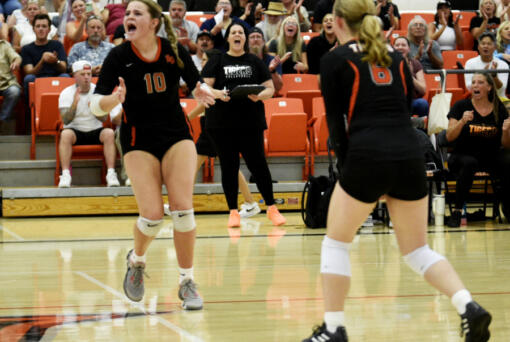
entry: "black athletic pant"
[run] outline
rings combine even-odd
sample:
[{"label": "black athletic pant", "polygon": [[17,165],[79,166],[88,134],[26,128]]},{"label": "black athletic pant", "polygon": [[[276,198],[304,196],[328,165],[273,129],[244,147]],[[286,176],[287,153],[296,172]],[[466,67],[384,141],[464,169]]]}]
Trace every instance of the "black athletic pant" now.
[{"label": "black athletic pant", "polygon": [[491,156],[477,157],[470,155],[452,153],[448,160],[449,168],[457,178],[455,204],[455,209],[462,209],[466,201],[473,182],[474,174],[480,171],[489,172],[493,180],[495,180],[497,185],[496,190],[501,202],[505,204],[510,204],[510,150],[501,149],[497,154]]},{"label": "black athletic pant", "polygon": [[238,208],[238,193],[239,189],[238,180],[238,174],[240,166],[240,154],[242,155],[249,170],[255,178],[256,184],[267,205],[274,205],[274,200],[271,175],[265,158],[264,149],[263,130],[208,129],[208,132],[212,139],[217,151],[220,162],[222,174],[222,184],[228,205],[230,210]]}]

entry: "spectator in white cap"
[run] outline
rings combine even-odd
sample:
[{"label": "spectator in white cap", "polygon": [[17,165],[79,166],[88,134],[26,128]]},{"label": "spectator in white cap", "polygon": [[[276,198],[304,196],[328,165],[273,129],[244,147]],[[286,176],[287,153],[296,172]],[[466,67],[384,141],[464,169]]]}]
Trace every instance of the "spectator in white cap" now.
[{"label": "spectator in white cap", "polygon": [[[108,187],[120,185],[114,167],[117,153],[114,140],[114,131],[110,128],[103,127],[102,121],[106,121],[107,115],[99,118],[92,114],[89,107],[90,97],[94,92],[95,84],[91,83],[92,73],[92,66],[90,62],[83,60],[73,62],[72,68],[73,76],[76,82],[75,84],[64,89],[59,96],[59,110],[64,126],[59,144],[60,160],[62,167],[62,174],[58,186],[61,187],[71,187],[71,182],[70,165],[73,145],[87,145],[104,144],[104,153],[107,169],[106,181]],[[119,105],[110,112],[110,116],[113,118],[120,114],[123,106]]]}]

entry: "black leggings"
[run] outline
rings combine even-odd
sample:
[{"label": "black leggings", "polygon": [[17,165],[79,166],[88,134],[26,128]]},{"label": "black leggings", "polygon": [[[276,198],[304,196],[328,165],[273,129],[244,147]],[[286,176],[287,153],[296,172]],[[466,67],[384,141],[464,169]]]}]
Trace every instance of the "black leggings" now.
[{"label": "black leggings", "polygon": [[470,155],[452,153],[447,161],[450,169],[457,178],[456,186],[455,209],[462,209],[466,201],[473,182],[475,172],[484,171],[489,172],[496,185],[495,191],[503,203],[510,203],[510,151],[502,149],[494,156],[477,157]]},{"label": "black leggings", "polygon": [[222,175],[221,179],[228,206],[230,210],[238,208],[238,174],[240,166],[240,158],[239,154],[242,154],[248,168],[255,178],[256,184],[267,205],[274,205],[274,200],[271,176],[265,156],[264,151],[263,130],[257,130],[241,131],[234,129],[209,129],[208,132],[214,143],[220,160]]}]

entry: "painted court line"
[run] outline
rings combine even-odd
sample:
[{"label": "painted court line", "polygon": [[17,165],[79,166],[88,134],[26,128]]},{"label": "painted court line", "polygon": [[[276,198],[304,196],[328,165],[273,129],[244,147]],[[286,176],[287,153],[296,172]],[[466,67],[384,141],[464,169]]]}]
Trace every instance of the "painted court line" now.
[{"label": "painted court line", "polygon": [[[145,314],[148,314],[143,304],[130,301],[125,296],[125,295],[105,284],[96,279],[84,272],[80,271],[74,271],[74,273],[80,276],[102,288],[111,294],[120,299],[124,302],[136,308]],[[202,339],[192,334],[157,315],[155,315],[150,317],[156,318],[159,323],[165,326],[171,330],[191,341],[196,342],[203,342]]]},{"label": "painted court line", "polygon": [[1,225],[0,226],[0,230],[2,230],[6,232],[8,234],[15,238],[16,240],[20,241],[24,241],[26,240],[17,234],[11,231],[7,228]]}]

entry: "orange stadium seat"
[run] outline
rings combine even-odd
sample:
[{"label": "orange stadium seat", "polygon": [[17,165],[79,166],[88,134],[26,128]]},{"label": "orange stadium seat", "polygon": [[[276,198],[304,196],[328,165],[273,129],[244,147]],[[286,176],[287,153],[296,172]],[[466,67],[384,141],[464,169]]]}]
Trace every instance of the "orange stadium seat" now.
[{"label": "orange stadium seat", "polygon": [[323,156],[328,154],[327,149],[327,141],[329,137],[329,132],[327,124],[325,107],[324,103],[324,99],[321,97],[317,97],[313,99],[313,112],[312,116],[313,122],[310,137],[312,141],[312,147],[310,162],[310,174],[313,175],[314,173],[314,168],[315,156]]},{"label": "orange stadium seat", "polygon": [[276,98],[271,98],[263,101],[264,105],[267,124],[269,126],[272,114],[279,113],[304,113],[303,103],[301,99],[292,98],[274,97]]},{"label": "orange stadium seat", "polygon": [[[461,88],[459,85],[457,75],[453,74],[448,74],[446,77],[446,92],[452,93],[451,105],[460,100],[464,98],[465,89]],[[430,104],[433,96],[441,91],[440,76],[436,74],[424,74],[427,87],[427,91],[424,97]]]},{"label": "orange stadium seat", "polygon": [[280,94],[283,96],[286,96],[288,91],[293,90],[291,91],[302,90],[319,90],[319,84],[317,75],[311,74],[283,74],[282,77],[283,86],[280,90]]},{"label": "orange stadium seat", "polygon": [[309,166],[310,144],[307,134],[307,116],[303,109],[303,104],[301,99],[280,97],[263,100],[264,104],[268,128],[265,132],[264,140],[266,156],[305,156],[305,163],[303,167],[303,179],[307,179],[309,172]]},{"label": "orange stadium seat", "polygon": [[428,23],[434,22],[434,14],[432,13],[411,12],[410,12],[404,12],[406,13],[401,13],[400,24],[400,30],[408,30],[408,26],[411,20],[416,16],[420,16]]},{"label": "orange stadium seat", "polygon": [[443,51],[442,53],[444,64],[444,69],[457,69],[456,62],[459,61],[464,67],[467,60],[478,56],[478,52],[471,50],[453,50],[451,51]]},{"label": "orange stadium seat", "polygon": [[36,78],[35,82],[29,83],[29,103],[31,115],[31,138],[30,159],[36,159],[36,137],[42,135],[56,136],[58,133],[58,127],[57,123],[60,119],[60,114],[58,108],[58,98],[61,91],[68,86],[75,83],[74,78],[56,77],[49,78]]},{"label": "orange stadium seat", "polygon": [[310,145],[307,133],[307,117],[305,113],[276,113],[271,115],[271,119],[266,132],[264,142],[266,155],[270,157],[275,156],[304,156],[305,162],[303,169],[303,180],[307,179],[309,172],[309,163]]},{"label": "orange stadium seat", "polygon": [[321,93],[318,80],[317,75],[307,74],[282,74],[283,87],[280,91],[281,95],[291,98],[299,98],[303,100],[304,112],[308,114],[308,119],[310,119],[312,115],[312,99],[315,97],[320,97]]},{"label": "orange stadium seat", "polygon": [[461,15],[461,17],[459,20],[459,24],[461,28],[463,31],[468,30],[469,30],[470,23],[472,18],[478,15],[475,11],[459,11],[461,12],[456,12],[452,15],[454,15],[454,20],[456,20],[457,16]]},{"label": "orange stadium seat", "polygon": [[470,31],[462,31],[463,39],[463,50],[473,50],[474,46],[474,38]]},{"label": "orange stadium seat", "polygon": [[[456,62],[460,62],[464,68],[467,60],[478,56],[478,52],[471,50],[455,50],[453,51],[444,51],[442,52],[444,64],[444,69],[457,69]],[[464,74],[456,74],[458,86],[466,91],[466,86],[464,80]]]}]

